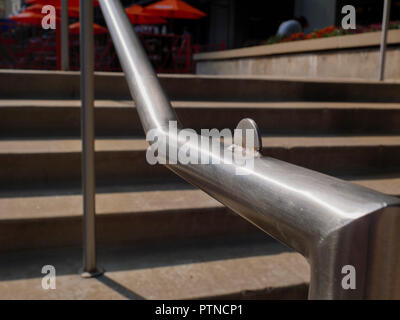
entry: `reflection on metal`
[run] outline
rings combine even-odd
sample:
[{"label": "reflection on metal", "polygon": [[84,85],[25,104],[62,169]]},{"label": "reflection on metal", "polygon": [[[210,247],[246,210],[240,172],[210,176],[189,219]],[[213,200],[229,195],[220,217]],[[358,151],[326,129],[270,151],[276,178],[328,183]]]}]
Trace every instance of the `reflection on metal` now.
[{"label": "reflection on metal", "polygon": [[387,45],[387,37],[390,20],[391,4],[391,0],[384,0],[384,8],[382,24],[382,34],[381,38],[380,55],[380,61],[379,80],[383,82],[385,75],[386,53]]},{"label": "reflection on metal", "polygon": [[[192,164],[166,165],[173,171],[184,179],[201,189],[270,235],[307,257],[311,266],[311,278],[309,299],[329,299],[400,298],[400,224],[400,199],[382,194],[363,187],[268,157],[257,156],[254,160],[254,168],[247,169],[247,175],[234,175],[239,164],[224,162],[224,157],[201,146],[192,146],[199,158],[208,156],[221,158],[221,164],[196,165]],[[159,135],[168,135],[168,125],[170,120],[176,120],[176,116],[123,9],[119,0],[100,0],[101,7],[129,85],[132,96],[136,103],[141,121],[146,132],[152,129],[158,131]],[[347,265],[354,266],[356,271],[356,290],[345,290],[342,286],[342,268]],[[180,141],[176,141],[179,147]]]},{"label": "reflection on metal", "polygon": [[61,68],[64,72],[65,71],[69,70],[69,31],[68,26],[69,28],[68,7],[68,0],[62,0],[61,13],[61,60],[62,58],[61,64]]},{"label": "reflection on metal", "polygon": [[95,166],[94,158],[95,154],[94,149],[94,57],[93,10],[93,0],[80,1],[80,14],[81,36],[80,40],[81,68],[81,99],[82,103],[81,110],[82,132],[82,177],[83,199],[83,244],[84,248],[83,257],[83,266],[82,277],[96,276],[101,273],[96,265],[95,218]]}]

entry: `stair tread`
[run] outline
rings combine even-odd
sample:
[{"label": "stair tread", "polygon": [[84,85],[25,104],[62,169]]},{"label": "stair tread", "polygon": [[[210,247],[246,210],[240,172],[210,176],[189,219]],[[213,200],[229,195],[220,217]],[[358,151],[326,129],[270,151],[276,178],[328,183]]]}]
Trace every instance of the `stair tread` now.
[{"label": "stair tread", "polygon": [[[342,147],[375,146],[400,146],[400,136],[396,135],[374,136],[364,136],[358,135],[356,136],[271,136],[262,138],[264,148],[283,148],[288,149],[302,147]],[[24,139],[0,140],[0,154],[55,153],[72,153],[81,151],[81,140],[77,138],[43,139],[31,139],[28,138]],[[147,149],[148,145],[144,138],[97,138],[95,144],[96,152],[125,151],[143,151]]]},{"label": "stair tread", "polygon": [[[80,138],[65,138],[60,139],[37,139],[31,140],[27,139],[9,140],[0,140],[0,154],[4,154],[14,153],[18,154],[33,153],[75,153],[81,151],[82,145]],[[142,138],[112,138],[96,139],[95,146],[97,152],[108,151],[143,151],[147,149],[148,145],[146,141]]]},{"label": "stair tread", "polygon": [[[144,214],[152,212],[158,212],[162,214],[173,211],[198,210],[217,208],[223,208],[223,205],[199,189],[194,189],[188,186],[184,189],[171,183],[170,187],[166,186],[163,190],[159,190],[156,185],[147,187],[147,191],[139,190],[140,191],[108,192],[102,192],[99,189],[96,195],[96,211],[98,215],[121,214],[127,213],[132,214]],[[39,196],[26,193],[22,195],[17,192],[10,194],[0,194],[0,221],[6,221],[24,219],[59,218],[66,217],[77,217],[82,215],[82,198],[80,194],[64,194],[60,191],[58,194],[42,195]],[[366,177],[354,177],[349,180],[357,184],[373,189],[377,191],[395,196],[400,196],[400,175],[382,175],[384,176]]]},{"label": "stair tread", "polygon": [[[269,80],[276,81],[274,80],[294,82],[312,82],[319,83],[323,82],[328,83],[352,83],[357,84],[361,83],[374,84],[384,86],[390,84],[399,84],[400,81],[395,79],[389,79],[384,82],[371,79],[350,78],[334,77],[311,77],[272,75],[256,75],[234,74],[220,74],[216,75],[196,74],[173,74],[167,73],[165,74],[157,74],[158,78],[163,79],[197,79],[207,80],[208,79],[220,79],[257,80]],[[14,75],[27,76],[32,75],[43,76],[57,76],[70,77],[72,76],[79,77],[79,71],[30,70],[14,69],[2,69],[0,72],[0,77],[9,77]],[[99,75],[112,78],[124,77],[124,72],[95,72],[95,75]]]},{"label": "stair tread", "polygon": [[[171,101],[172,106],[176,108],[252,108],[287,109],[368,109],[391,110],[396,110],[400,109],[400,103],[388,103],[384,102],[380,103],[358,102],[306,102],[302,101],[294,102],[254,102],[248,101],[239,102],[235,101],[231,102],[227,101]],[[40,100],[4,99],[0,99],[0,108],[21,107],[26,107],[55,108],[60,107],[79,108],[81,104],[80,100],[70,100],[66,99],[58,100],[52,99]],[[95,100],[95,106],[99,108],[121,108],[134,107],[135,103],[131,100]]]},{"label": "stair tread", "polygon": [[[2,258],[8,261],[7,266],[0,266],[0,299],[175,299],[215,298],[222,297],[245,297],[258,292],[265,298],[272,296],[281,289],[295,290],[301,286],[304,299],[309,279],[310,269],[308,263],[300,254],[289,252],[287,248],[277,242],[265,241],[251,242],[242,240],[242,243],[211,243],[192,245],[183,244],[170,248],[161,246],[139,249],[135,247],[99,249],[99,264],[107,271],[101,278],[82,280],[77,272],[81,265],[81,250],[64,248],[49,250],[2,254]],[[43,290],[40,285],[42,280],[41,267],[50,263],[57,268],[57,290]]]},{"label": "stair tread", "polygon": [[360,179],[361,178],[350,179],[350,181],[363,186],[377,191],[386,194],[399,197],[400,195],[400,177],[399,175],[391,177],[387,175],[383,177],[371,178],[373,177]]},{"label": "stair tread", "polygon": [[357,135],[355,136],[289,136],[263,137],[262,142],[264,147],[282,147],[286,148],[305,147],[334,147],[349,146],[353,147],[360,146],[390,146],[399,145],[400,141],[400,136],[393,135],[391,136],[367,136]]}]

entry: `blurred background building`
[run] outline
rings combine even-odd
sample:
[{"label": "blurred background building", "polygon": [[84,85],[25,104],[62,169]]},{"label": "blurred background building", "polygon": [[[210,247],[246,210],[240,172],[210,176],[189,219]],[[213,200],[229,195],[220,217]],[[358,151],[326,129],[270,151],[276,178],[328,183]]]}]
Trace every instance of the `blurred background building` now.
[{"label": "blurred background building", "polygon": [[[136,31],[140,33],[150,58],[158,72],[192,73],[195,67],[191,62],[193,54],[204,52],[217,51],[276,43],[274,37],[281,23],[302,15],[308,20],[309,26],[303,30],[306,35],[325,28],[340,28],[343,15],[341,11],[344,5],[352,5],[357,9],[357,27],[376,25],[382,21],[383,9],[383,0],[283,0],[277,1],[241,0],[185,0],[185,2],[203,13],[201,17],[184,19],[164,16],[163,24],[146,25],[134,22]],[[16,22],[15,13],[23,13],[35,1],[21,0],[0,0],[0,28],[5,32],[0,39],[0,54],[5,57],[6,67],[29,68],[56,68],[55,50],[57,37],[41,29],[40,17],[32,17],[31,21],[25,21],[26,17],[21,17],[24,21],[19,21],[17,28],[11,24]],[[98,60],[104,62],[102,67],[97,65],[98,69],[113,71],[119,70],[119,65],[99,7],[95,7],[95,22],[100,33],[96,35],[99,55]],[[79,57],[79,7],[76,15],[70,15],[70,24],[72,28],[75,23],[77,34],[71,37],[71,69],[78,69]],[[161,0],[120,0],[126,8],[136,4],[144,8]],[[400,16],[400,0],[392,0],[392,23]],[[46,54],[42,46],[44,42],[48,49]],[[190,44],[183,38],[190,36]],[[53,57],[48,57],[49,53],[53,53]],[[42,14],[35,10],[34,14]]]},{"label": "blurred background building", "polygon": [[[340,26],[342,14],[341,10],[344,5],[355,5],[357,12],[357,24],[364,25],[381,22],[383,6],[381,0],[331,0],[327,1],[313,0],[292,0],[270,1],[248,0],[244,1],[236,0],[187,0],[186,2],[206,13],[207,17],[200,20],[174,20],[174,30],[178,35],[184,28],[188,28],[192,34],[194,43],[205,44],[215,44],[224,42],[227,48],[236,48],[256,44],[267,39],[275,34],[281,23],[296,16],[305,16],[309,22],[309,27],[304,31],[309,32],[332,25]],[[18,11],[25,0],[0,0],[0,17],[6,17]],[[125,7],[135,4],[146,6],[155,2],[155,0],[121,0]],[[392,16],[398,16],[400,12],[400,0],[392,1]]]},{"label": "blurred background building", "polygon": [[[297,16],[304,16],[308,19],[310,26],[304,31],[309,32],[332,25],[340,26],[342,17],[341,10],[344,5],[355,5],[357,12],[357,24],[364,25],[382,22],[383,5],[381,0],[330,0],[326,1],[316,0],[292,0],[270,1],[248,0],[244,1],[236,0],[187,0],[188,3],[207,13],[207,17],[198,21],[180,21],[175,27],[183,28],[182,24],[188,25],[195,38],[194,42],[205,44],[213,44],[225,42],[227,48],[236,48],[259,43],[274,35],[282,22]],[[400,12],[400,1],[392,1],[392,16],[398,16]],[[154,0],[129,1],[124,1],[127,5],[131,3],[137,3],[144,6],[154,2]]]}]

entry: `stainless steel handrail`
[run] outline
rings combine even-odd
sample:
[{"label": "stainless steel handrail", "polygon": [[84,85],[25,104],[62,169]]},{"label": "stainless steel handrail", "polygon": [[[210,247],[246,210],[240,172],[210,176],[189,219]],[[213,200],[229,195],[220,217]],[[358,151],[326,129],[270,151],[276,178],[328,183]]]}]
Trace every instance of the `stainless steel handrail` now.
[{"label": "stainless steel handrail", "polygon": [[381,33],[380,57],[379,70],[379,80],[383,82],[385,75],[385,71],[387,43],[387,38],[390,21],[391,5],[391,0],[384,0],[384,4],[383,15]]},{"label": "stainless steel handrail", "polygon": [[[235,175],[240,166],[234,163],[226,162],[220,153],[212,153],[201,146],[192,146],[199,157],[210,156],[220,159],[221,164],[198,165],[192,164],[166,165],[174,172],[189,182],[198,187],[270,235],[304,255],[308,259],[311,266],[311,280],[308,298],[319,299],[400,298],[400,231],[400,200],[335,178],[254,153],[254,169],[248,169],[247,175]],[[177,119],[175,114],[139,41],[134,32],[119,0],[100,0],[101,7],[145,131],[155,130],[161,135],[168,135],[167,129],[169,122]],[[348,289],[342,285],[344,267],[349,265],[354,266],[356,273],[356,289]],[[232,151],[222,147],[226,153]],[[176,136],[168,136],[170,140]],[[174,141],[179,145],[181,141]]]}]

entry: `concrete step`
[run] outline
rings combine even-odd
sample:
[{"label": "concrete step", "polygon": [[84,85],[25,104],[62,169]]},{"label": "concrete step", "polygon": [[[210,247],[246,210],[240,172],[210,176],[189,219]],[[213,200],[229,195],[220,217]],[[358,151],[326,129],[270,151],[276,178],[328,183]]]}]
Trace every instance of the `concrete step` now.
[{"label": "concrete step", "polygon": [[[176,101],[172,103],[179,118],[186,128],[191,128],[196,130],[216,128],[220,130],[227,128],[234,129],[240,120],[244,118],[251,118],[255,119],[261,131],[266,134],[350,134],[361,133],[372,134],[391,134],[400,132],[400,103],[361,103],[325,102],[239,102],[195,101]],[[17,100],[0,100],[0,136],[6,137],[63,136],[80,136],[80,100]],[[98,136],[144,135],[134,103],[130,101],[97,100],[96,105],[96,132]]]},{"label": "concrete step", "polygon": [[[263,138],[263,154],[269,156],[318,171],[334,175],[366,173],[370,174],[389,172],[394,173],[399,172],[400,156],[400,136],[325,136],[315,137],[272,136]],[[81,159],[81,143],[78,138],[64,139],[37,140],[31,139],[18,139],[0,140],[0,165],[3,169],[0,173],[0,189],[24,188],[42,186],[52,187],[58,184],[80,184]],[[147,142],[140,138],[96,139],[96,176],[98,184],[132,184],[141,179],[178,178],[162,165],[149,165],[146,160]]]},{"label": "concrete step", "polygon": [[[81,250],[68,248],[24,252],[0,253],[0,261],[8,261],[0,265],[0,299],[47,299],[212,299],[306,299],[309,280],[309,265],[303,257],[290,251],[279,243],[266,240],[256,242],[241,238],[231,240],[224,239],[199,242],[183,242],[179,245],[163,245],[98,248],[98,263],[107,271],[100,278],[82,279],[78,274],[78,270],[81,266],[82,260]],[[43,290],[41,286],[43,274],[41,272],[43,265],[53,265],[56,269],[56,290]]]},{"label": "concrete step", "polygon": [[[175,75],[159,75],[160,81],[170,99],[188,101],[198,100],[215,101],[301,101],[382,102],[400,102],[400,82],[383,82],[359,80],[288,78],[284,79],[275,77],[221,76]],[[76,72],[42,71],[10,70],[0,70],[0,96],[4,99],[46,99],[69,99],[80,98],[80,74]],[[95,73],[95,93],[96,99],[131,99],[125,77],[122,73]]]},{"label": "concrete step", "polygon": [[[126,187],[98,188],[96,198],[97,224],[97,238],[100,245],[111,245],[176,242],[202,238],[214,237],[249,236],[264,239],[266,235],[246,221],[203,192],[186,184],[169,182]],[[80,245],[81,235],[82,198],[79,189],[55,189],[53,190],[23,190],[0,193],[0,251]],[[346,177],[350,181],[390,195],[400,196],[400,175],[393,175],[353,177]]]},{"label": "concrete step", "polygon": [[[96,198],[98,244],[148,243],[153,242],[162,242],[203,237],[248,234],[258,234],[264,236],[260,231],[244,220],[231,212],[222,205],[201,191],[187,186],[183,190],[182,185],[170,184],[159,190],[160,186],[156,184],[145,187],[121,188],[115,188],[103,191],[99,189]],[[0,250],[9,250],[44,247],[79,245],[81,240],[82,197],[76,189],[72,191],[61,191],[54,193],[30,196],[29,192],[21,193],[2,194],[0,200]]]}]

